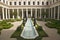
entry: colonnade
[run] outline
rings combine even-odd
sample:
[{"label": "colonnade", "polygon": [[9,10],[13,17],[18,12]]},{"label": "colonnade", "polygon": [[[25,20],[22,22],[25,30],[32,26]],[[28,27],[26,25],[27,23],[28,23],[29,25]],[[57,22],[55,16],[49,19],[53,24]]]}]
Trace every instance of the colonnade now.
[{"label": "colonnade", "polygon": [[[27,17],[30,17],[28,16],[38,18],[42,18],[42,15],[41,15],[43,11],[42,12],[42,8],[31,8],[27,9],[17,9],[16,10],[17,14],[15,15],[17,19],[18,17],[18,19],[22,18],[23,19],[25,17],[29,18]],[[55,6],[55,7],[48,8],[49,11],[47,17],[53,19],[58,19],[59,21],[60,17],[60,4],[59,6]],[[11,18],[11,15],[13,19],[15,19],[14,15],[13,17],[13,14],[12,16],[10,10],[11,11],[10,9],[1,7],[0,10],[1,10],[0,13],[0,19],[10,19]],[[12,12],[16,12],[14,11],[15,9],[12,9]],[[47,11],[47,10],[43,8],[43,9]],[[20,11],[21,11],[21,12],[20,13]]]}]

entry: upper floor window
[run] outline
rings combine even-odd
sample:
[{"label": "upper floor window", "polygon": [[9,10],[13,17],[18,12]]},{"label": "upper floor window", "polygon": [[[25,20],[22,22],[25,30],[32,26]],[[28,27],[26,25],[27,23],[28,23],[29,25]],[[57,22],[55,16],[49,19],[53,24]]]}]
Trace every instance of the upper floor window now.
[{"label": "upper floor window", "polygon": [[28,5],[30,5],[30,1],[29,0]]},{"label": "upper floor window", "polygon": [[21,2],[19,2],[19,5],[21,5]]},{"label": "upper floor window", "polygon": [[35,2],[33,0],[33,5],[35,5]]},{"label": "upper floor window", "polygon": [[50,0],[50,5],[52,3]]},{"label": "upper floor window", "polygon": [[16,2],[14,2],[14,5],[16,5]]},{"label": "upper floor window", "polygon": [[10,2],[10,5],[12,5],[12,2]]},{"label": "upper floor window", "polygon": [[54,2],[54,0],[53,0],[53,4]]},{"label": "upper floor window", "polygon": [[38,0],[37,5],[39,5],[39,1]]},{"label": "upper floor window", "polygon": [[48,5],[48,2],[46,2],[46,5]]},{"label": "upper floor window", "polygon": [[0,1],[1,1],[2,0],[0,0]]},{"label": "upper floor window", "polygon": [[26,5],[26,2],[24,2],[24,5]]},{"label": "upper floor window", "polygon": [[42,5],[44,5],[44,2],[42,2]]},{"label": "upper floor window", "polygon": [[59,0],[55,0],[57,1]]},{"label": "upper floor window", "polygon": [[6,1],[6,4],[8,4],[8,1]]},{"label": "upper floor window", "polygon": [[5,3],[5,0],[2,1]]}]

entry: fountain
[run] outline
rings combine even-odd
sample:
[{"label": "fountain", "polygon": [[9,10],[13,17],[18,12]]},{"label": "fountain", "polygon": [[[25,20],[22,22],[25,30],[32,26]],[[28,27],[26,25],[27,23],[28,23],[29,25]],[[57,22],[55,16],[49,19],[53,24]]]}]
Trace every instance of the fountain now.
[{"label": "fountain", "polygon": [[28,18],[24,28],[20,36],[26,39],[35,39],[38,35],[37,31],[34,26],[32,21],[31,18]]}]

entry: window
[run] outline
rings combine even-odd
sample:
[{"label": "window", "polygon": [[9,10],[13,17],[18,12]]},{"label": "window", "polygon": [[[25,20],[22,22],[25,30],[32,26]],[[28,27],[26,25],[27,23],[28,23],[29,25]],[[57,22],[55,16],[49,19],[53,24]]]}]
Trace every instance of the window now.
[{"label": "window", "polygon": [[0,0],[0,1],[1,1],[2,0]]},{"label": "window", "polygon": [[10,5],[12,5],[12,2],[10,2]]},{"label": "window", "polygon": [[50,3],[51,5],[51,0]]},{"label": "window", "polygon": [[42,5],[44,5],[44,2],[42,2]]},{"label": "window", "polygon": [[19,2],[19,5],[21,5],[21,2]]},{"label": "window", "polygon": [[38,0],[37,5],[39,5],[39,1]]},{"label": "window", "polygon": [[48,2],[46,2],[46,5],[48,5]]},{"label": "window", "polygon": [[14,5],[16,5],[16,2],[14,2]]},{"label": "window", "polygon": [[5,3],[5,0],[2,1]]},{"label": "window", "polygon": [[59,0],[55,0],[57,1]]},{"label": "window", "polygon": [[6,1],[6,4],[8,4],[8,1]]},{"label": "window", "polygon": [[33,5],[35,5],[35,2],[33,2]]},{"label": "window", "polygon": [[24,2],[24,5],[26,5],[26,2]]},{"label": "window", "polygon": [[30,1],[29,0],[28,5],[30,5]]},{"label": "window", "polygon": [[54,0],[53,0],[53,4],[54,2]]}]

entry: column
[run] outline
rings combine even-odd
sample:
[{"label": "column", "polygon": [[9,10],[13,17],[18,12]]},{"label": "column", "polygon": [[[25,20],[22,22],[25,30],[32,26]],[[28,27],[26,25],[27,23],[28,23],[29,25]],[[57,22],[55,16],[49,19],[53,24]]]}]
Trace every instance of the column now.
[{"label": "column", "polygon": [[7,18],[7,7],[6,9],[6,20]]},{"label": "column", "polygon": [[41,17],[41,8],[40,10],[40,19]]},{"label": "column", "polygon": [[31,18],[32,16],[32,8],[31,10]]},{"label": "column", "polygon": [[8,14],[9,18],[7,19],[10,19],[10,9],[8,9]]},{"label": "column", "polygon": [[[44,15],[44,18],[47,18],[46,15]],[[46,14],[46,9],[44,9],[44,11]]]},{"label": "column", "polygon": [[26,9],[26,14],[28,19],[28,9]]},{"label": "column", "polygon": [[23,18],[23,8],[22,10],[22,20]]},{"label": "column", "polygon": [[3,19],[5,19],[4,16],[4,8],[2,8]]},{"label": "column", "polygon": [[3,2],[3,0],[0,1]]},{"label": "column", "polygon": [[35,9],[35,18],[37,18],[37,9]]},{"label": "column", "polygon": [[50,7],[49,9],[49,19],[50,17]]},{"label": "column", "polygon": [[13,20],[14,18],[14,9],[12,9],[13,11]]},{"label": "column", "polygon": [[55,6],[54,8],[54,20],[55,18]]},{"label": "column", "polygon": [[51,9],[51,20],[52,18],[52,7]]},{"label": "column", "polygon": [[20,18],[19,13],[19,9],[17,9],[17,18],[19,19]]},{"label": "column", "polygon": [[59,19],[59,5],[58,7],[58,21]]}]

